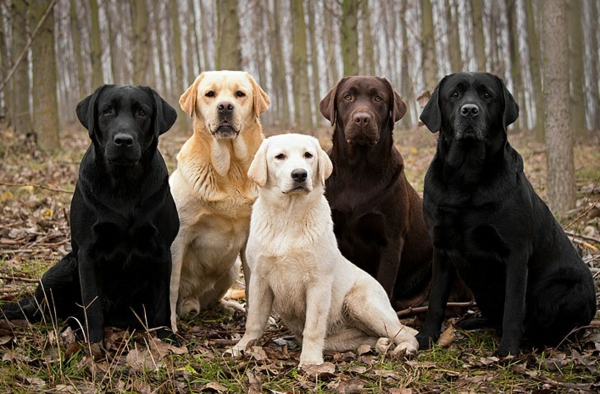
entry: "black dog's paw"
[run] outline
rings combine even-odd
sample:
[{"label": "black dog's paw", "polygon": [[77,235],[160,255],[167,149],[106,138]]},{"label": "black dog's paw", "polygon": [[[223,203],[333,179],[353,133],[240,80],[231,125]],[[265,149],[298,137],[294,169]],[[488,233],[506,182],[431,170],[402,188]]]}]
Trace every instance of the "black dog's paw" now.
[{"label": "black dog's paw", "polygon": [[182,346],[177,336],[172,330],[165,328],[159,328],[156,333],[157,337],[163,341],[163,342],[168,343],[174,346],[178,347]]},{"label": "black dog's paw", "polygon": [[500,358],[504,358],[510,356],[515,356],[515,357],[519,355],[520,351],[518,344],[508,344],[504,343],[501,341],[498,348],[494,353],[493,356]]},{"label": "black dog's paw", "polygon": [[429,349],[436,343],[438,338],[439,338],[439,334],[427,335],[429,334],[424,333],[421,333],[417,334],[416,338],[419,344],[419,350],[425,350]]}]

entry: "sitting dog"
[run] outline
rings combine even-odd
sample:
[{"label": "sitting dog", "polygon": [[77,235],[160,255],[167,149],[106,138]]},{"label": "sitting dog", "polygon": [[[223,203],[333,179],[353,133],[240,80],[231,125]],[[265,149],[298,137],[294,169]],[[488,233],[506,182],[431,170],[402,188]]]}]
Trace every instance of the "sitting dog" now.
[{"label": "sitting dog", "polygon": [[337,247],[329,206],[323,194],[325,180],[331,173],[333,164],[314,137],[293,134],[269,137],[263,142],[250,167],[248,176],[260,186],[258,198],[253,206],[247,252],[247,259],[252,273],[249,286],[250,299],[245,335],[230,351],[236,356],[244,351],[249,342],[258,338],[262,335],[272,309],[280,315],[284,323],[302,343],[300,366],[323,363],[323,350],[342,351],[353,350],[363,344],[374,346],[397,344],[395,351],[417,352],[416,330],[400,324],[384,290],[376,280],[344,258]]},{"label": "sitting dog", "polygon": [[[193,118],[193,134],[183,146],[177,157],[178,166],[169,179],[181,222],[180,231],[172,246],[173,268],[171,282],[171,327],[176,331],[176,316],[193,316],[205,308],[218,306],[231,312],[242,307],[239,303],[221,299],[239,276],[238,255],[245,266],[244,250],[248,235],[251,209],[257,195],[256,185],[247,177],[248,168],[263,138],[259,115],[266,111],[270,102],[268,96],[248,73],[237,71],[216,71],[202,73],[180,98],[180,104],[183,110]],[[244,267],[246,282],[250,275],[248,268]]]},{"label": "sitting dog", "polygon": [[320,113],[334,125],[333,146],[328,153],[333,163],[333,172],[326,182],[326,196],[331,206],[335,234],[340,250],[345,257],[378,280],[386,291],[395,309],[401,309],[421,304],[426,301],[431,277],[432,245],[423,216],[421,198],[405,178],[403,158],[395,146],[393,138],[394,124],[405,116],[407,106],[386,78],[363,76],[344,77],[320,102]]},{"label": "sitting dog", "polygon": [[176,208],[169,188],[167,168],[157,148],[159,136],[167,131],[177,119],[176,111],[150,87],[103,85],[77,105],[76,113],[83,126],[87,128],[92,142],[81,162],[70,214],[72,251],[44,274],[33,298],[2,306],[2,310],[8,319],[27,318],[34,321],[40,319],[42,314],[56,314],[60,319],[72,318],[67,321],[73,328],[83,324],[89,343],[98,343],[104,339],[104,326],[159,328],[158,337],[169,336],[169,282],[171,270],[170,247],[177,233],[179,223]]},{"label": "sitting dog", "polygon": [[424,214],[434,242],[433,281],[426,321],[418,336],[421,348],[429,348],[430,341],[438,339],[451,280],[458,275],[473,292],[485,322],[502,327],[502,338],[495,354],[501,357],[519,354],[521,340],[524,335],[535,344],[557,344],[574,329],[588,324],[597,312],[594,285],[590,271],[579,256],[548,208],[535,192],[524,174],[522,157],[508,144],[506,128],[517,119],[519,111],[513,97],[499,78],[488,73],[459,73],[446,76],[436,88],[420,118],[431,132],[440,131],[437,151],[425,177]]}]

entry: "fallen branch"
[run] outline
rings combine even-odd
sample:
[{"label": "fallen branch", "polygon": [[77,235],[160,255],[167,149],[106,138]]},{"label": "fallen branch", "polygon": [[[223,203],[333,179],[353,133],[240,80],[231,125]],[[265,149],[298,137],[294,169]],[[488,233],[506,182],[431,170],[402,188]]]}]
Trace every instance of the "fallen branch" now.
[{"label": "fallen branch", "polygon": [[18,281],[30,283],[39,283],[40,279],[34,279],[22,277],[8,276],[0,276],[0,280],[5,280]]},{"label": "fallen branch", "polygon": [[578,234],[575,233],[571,231],[565,231],[566,234],[572,237],[578,238],[589,241],[590,242],[599,243],[600,245],[600,239],[589,236]]},{"label": "fallen branch", "polygon": [[[428,310],[428,306],[422,306],[420,307],[410,307],[396,312],[398,317],[404,317],[423,312],[425,312]],[[476,306],[476,302],[448,302],[446,307],[472,307]]]},{"label": "fallen branch", "polygon": [[38,184],[23,184],[7,182],[0,181],[0,185],[15,187],[28,187],[39,188],[52,191],[60,192],[64,193],[73,194],[74,192],[69,190],[51,187]]}]

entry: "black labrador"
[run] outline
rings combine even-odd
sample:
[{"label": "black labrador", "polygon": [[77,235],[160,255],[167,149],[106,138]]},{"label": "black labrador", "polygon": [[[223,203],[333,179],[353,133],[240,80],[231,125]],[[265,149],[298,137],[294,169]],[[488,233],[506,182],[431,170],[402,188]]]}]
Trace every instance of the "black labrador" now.
[{"label": "black labrador", "polygon": [[74,327],[83,326],[89,343],[97,343],[104,339],[104,326],[159,328],[158,336],[162,338],[171,334],[167,329],[170,323],[169,290],[171,267],[170,246],[179,229],[179,220],[168,182],[168,172],[164,161],[157,148],[159,136],[171,128],[177,117],[176,111],[150,87],[104,85],[78,104],[76,112],[80,121],[88,130],[92,142],[80,164],[79,177],[71,204],[70,218],[72,251],[44,274],[33,298],[2,306],[2,310],[8,319],[28,318],[33,321],[39,320],[43,314],[54,314]]},{"label": "black labrador", "polygon": [[407,106],[386,78],[367,76],[343,77],[337,84],[320,102],[320,113],[334,125],[333,146],[328,153],[335,169],[326,182],[326,196],[331,206],[335,233],[340,250],[346,258],[378,280],[389,296],[395,309],[405,308],[425,300],[431,276],[432,244],[423,218],[421,198],[406,179],[403,158],[394,145],[393,134],[394,124],[406,114]]},{"label": "black labrador", "polygon": [[418,338],[421,349],[425,349],[439,336],[450,284],[457,274],[472,291],[483,317],[481,323],[501,327],[502,338],[495,354],[501,357],[519,354],[522,337],[528,338],[533,346],[556,345],[576,328],[589,324],[597,311],[594,285],[590,270],[581,259],[547,206],[535,192],[524,174],[522,156],[508,143],[506,128],[518,118],[519,109],[511,94],[499,78],[489,73],[457,73],[445,77],[436,88],[420,118],[431,132],[440,131],[436,153],[426,175],[424,190],[424,214],[434,243],[433,281],[428,313]]}]

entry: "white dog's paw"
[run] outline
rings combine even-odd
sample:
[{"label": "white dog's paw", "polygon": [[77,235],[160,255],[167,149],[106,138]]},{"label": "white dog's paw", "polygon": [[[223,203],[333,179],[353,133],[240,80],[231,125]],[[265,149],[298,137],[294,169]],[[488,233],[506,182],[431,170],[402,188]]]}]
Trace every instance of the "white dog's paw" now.
[{"label": "white dog's paw", "polygon": [[410,339],[404,340],[398,344],[394,350],[390,354],[393,356],[404,354],[406,357],[410,357],[416,355],[419,346],[417,341],[414,337]]},{"label": "white dog's paw", "polygon": [[237,302],[224,299],[221,299],[219,302],[218,307],[226,312],[227,312],[233,315],[236,311],[242,312],[245,313],[245,309],[244,306]]},{"label": "white dog's paw", "polygon": [[239,346],[239,343],[238,343],[224,352],[224,355],[232,356],[233,357],[238,358],[242,356],[245,351],[245,346]]},{"label": "white dog's paw", "polygon": [[393,343],[390,339],[385,337],[382,337],[377,340],[375,347],[376,352],[379,354],[383,354],[383,355],[387,354],[388,351],[390,347]]},{"label": "white dog's paw", "polygon": [[324,359],[322,354],[318,353],[311,354],[307,354],[307,352],[302,352],[300,357],[299,366],[297,366],[301,369],[304,367],[311,365],[320,365],[324,363]]}]

